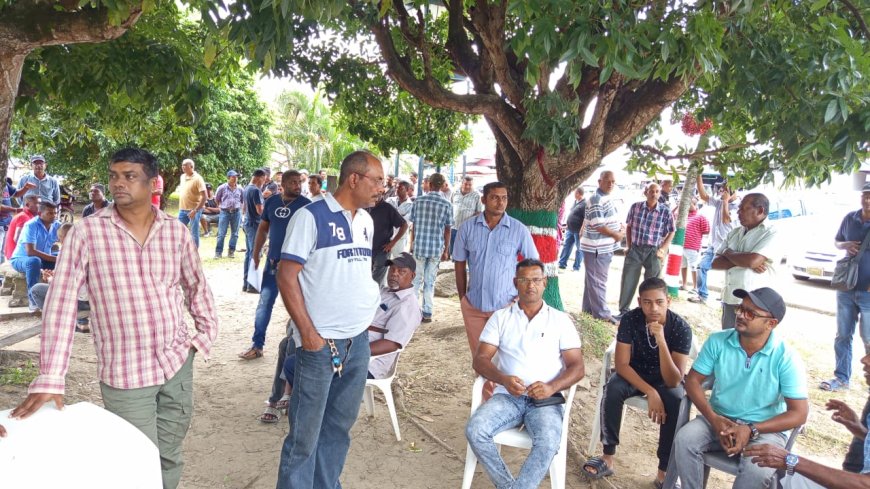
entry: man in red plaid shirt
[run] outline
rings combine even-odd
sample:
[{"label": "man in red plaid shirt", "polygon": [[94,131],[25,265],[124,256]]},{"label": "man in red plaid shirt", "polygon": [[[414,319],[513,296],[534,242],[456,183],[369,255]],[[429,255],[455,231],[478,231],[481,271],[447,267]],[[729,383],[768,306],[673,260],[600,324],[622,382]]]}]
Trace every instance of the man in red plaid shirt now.
[{"label": "man in red plaid shirt", "polygon": [[[205,280],[197,248],[187,227],[150,204],[159,169],[155,157],[142,149],[122,149],[112,156],[109,166],[109,186],[115,202],[103,211],[76,224],[66,239],[44,305],[39,375],[30,386],[28,397],[10,413],[13,418],[25,419],[51,400],[61,410],[76,320],[77,291],[84,287],[90,298],[91,318],[102,397],[106,409],[130,422],[152,440],[159,449],[164,489],[177,488],[183,467],[182,446],[193,413],[192,364],[196,352],[207,360],[217,333],[217,315],[212,294]],[[191,335],[184,321],[184,306],[194,320],[195,334]]]},{"label": "man in red plaid shirt", "polygon": [[619,302],[619,317],[629,310],[639,283],[641,268],[644,268],[644,279],[658,277],[675,230],[675,224],[668,205],[659,201],[661,191],[658,184],[652,182],[644,192],[646,200],[633,204],[629,211],[626,222],[626,246]]}]

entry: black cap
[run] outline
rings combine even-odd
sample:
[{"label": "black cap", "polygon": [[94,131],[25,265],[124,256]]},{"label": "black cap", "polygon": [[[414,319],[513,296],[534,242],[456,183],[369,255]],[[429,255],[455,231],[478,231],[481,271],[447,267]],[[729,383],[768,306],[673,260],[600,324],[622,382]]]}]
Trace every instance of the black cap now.
[{"label": "black cap", "polygon": [[755,305],[768,312],[776,319],[781,322],[784,317],[786,310],[786,306],[783,299],[780,294],[768,287],[764,287],[748,292],[743,289],[737,289],[733,291],[733,295],[741,299],[748,297]]},{"label": "black cap", "polygon": [[396,266],[409,269],[413,272],[416,272],[416,261],[412,255],[408,252],[404,252],[392,259],[386,261],[385,263],[387,266],[391,266],[395,264]]}]

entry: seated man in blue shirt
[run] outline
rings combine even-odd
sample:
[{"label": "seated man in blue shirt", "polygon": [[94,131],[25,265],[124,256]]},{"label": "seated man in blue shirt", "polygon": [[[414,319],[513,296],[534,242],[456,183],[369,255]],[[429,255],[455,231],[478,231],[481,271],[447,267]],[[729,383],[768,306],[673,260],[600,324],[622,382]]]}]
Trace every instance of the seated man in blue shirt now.
[{"label": "seated man in blue shirt", "polygon": [[16,271],[25,274],[31,310],[36,310],[36,305],[30,293],[33,286],[39,283],[41,270],[46,269],[54,269],[56,257],[52,254],[52,247],[58,240],[57,232],[60,224],[56,219],[57,213],[57,206],[52,202],[40,202],[38,209],[38,215],[27,222],[23,227],[17,243],[17,247],[10,260],[11,265]]},{"label": "seated man in blue shirt", "polygon": [[[703,488],[704,472],[703,452],[724,451],[729,457],[737,455],[738,471],[733,488],[750,489],[766,488],[766,481],[774,475],[774,469],[753,464],[749,458],[740,456],[745,448],[760,444],[768,444],[783,448],[786,443],[785,432],[806,423],[808,411],[805,371],[799,355],[776,335],[774,330],[783,319],[786,308],[781,296],[771,288],[762,288],[749,292],[738,288],[732,293],[743,301],[736,308],[736,328],[713,333],[706,341],[685,382],[686,393],[702,415],[689,422],[678,431],[675,440],[674,463],[684,488]],[[714,378],[710,401],[705,397],[702,383],[711,374]]]},{"label": "seated man in blue shirt", "polygon": [[[870,397],[868,399],[861,417],[841,400],[832,399],[825,404],[828,411],[835,411],[831,418],[836,422],[841,424],[854,436],[843,464],[843,470],[831,468],[788,452],[782,448],[767,444],[748,447],[744,452],[744,457],[751,458],[752,462],[761,466],[785,471],[786,475],[781,481],[784,489],[836,489],[865,488],[870,487],[870,439],[867,435],[870,422]],[[870,386],[870,353],[862,358],[865,380]]]}]

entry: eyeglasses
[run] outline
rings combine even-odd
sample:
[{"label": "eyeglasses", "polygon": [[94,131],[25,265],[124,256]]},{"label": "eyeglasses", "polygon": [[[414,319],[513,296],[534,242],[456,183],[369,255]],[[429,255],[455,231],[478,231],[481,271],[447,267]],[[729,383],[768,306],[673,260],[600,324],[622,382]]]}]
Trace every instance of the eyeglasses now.
[{"label": "eyeglasses", "polygon": [[542,278],[527,278],[521,277],[523,278],[516,278],[517,283],[521,285],[526,285],[524,284],[532,283],[535,285],[540,285],[544,283],[545,278],[541,277]]},{"label": "eyeglasses", "polygon": [[753,320],[757,318],[776,319],[772,316],[762,315],[758,313],[751,309],[745,307],[741,305],[737,305],[735,310],[737,314],[741,314],[748,320]]},{"label": "eyeglasses", "polygon": [[357,172],[353,172],[357,175],[361,177],[370,179],[371,180],[377,185],[383,187],[385,183],[385,181],[383,177],[379,178],[375,178],[362,173]]}]

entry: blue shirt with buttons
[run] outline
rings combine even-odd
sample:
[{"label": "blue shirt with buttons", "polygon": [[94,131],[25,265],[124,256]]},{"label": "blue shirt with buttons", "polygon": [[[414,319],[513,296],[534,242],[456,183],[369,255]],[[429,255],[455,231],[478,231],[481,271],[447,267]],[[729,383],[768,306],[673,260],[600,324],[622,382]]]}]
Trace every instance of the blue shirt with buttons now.
[{"label": "blue shirt with buttons", "polygon": [[33,244],[36,250],[50,255],[52,246],[58,241],[57,231],[61,225],[60,221],[55,221],[47,228],[37,215],[25,223],[20,233],[16,248],[11,258],[15,258],[28,257],[25,244]]},{"label": "blue shirt with buttons", "polygon": [[750,423],[759,423],[786,412],[785,399],[808,399],[804,364],[799,355],[787,345],[772,331],[765,346],[749,358],[740,344],[738,332],[734,329],[712,333],[704,344],[698,357],[691,368],[704,376],[715,376],[710,402],[711,406],[716,413],[730,419]]},{"label": "blue shirt with buttons", "polygon": [[[836,241],[853,241],[862,242],[865,237],[870,230],[870,221],[864,222],[862,218],[862,210],[857,210],[846,215],[843,220],[835,238]],[[861,256],[859,264],[858,279],[855,289],[865,291],[870,287],[870,251],[865,251]]]}]

